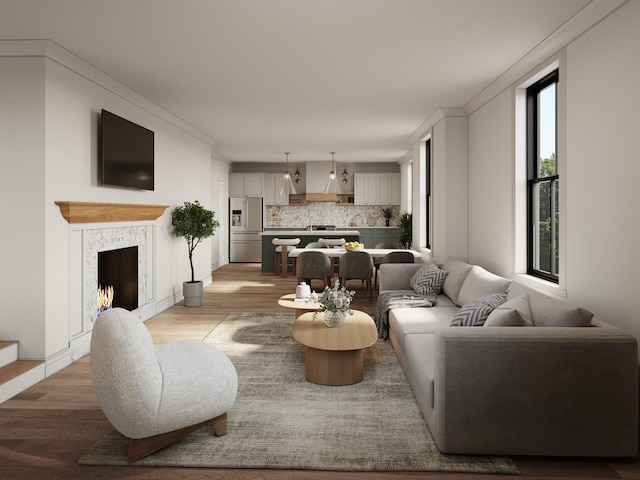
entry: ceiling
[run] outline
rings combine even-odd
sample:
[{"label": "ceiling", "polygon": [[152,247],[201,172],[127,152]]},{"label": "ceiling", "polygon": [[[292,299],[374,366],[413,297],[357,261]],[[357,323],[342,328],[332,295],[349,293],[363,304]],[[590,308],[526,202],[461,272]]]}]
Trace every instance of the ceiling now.
[{"label": "ceiling", "polygon": [[291,151],[290,161],[330,160],[330,151],[336,151],[336,161],[346,163],[399,161],[411,149],[408,139],[438,108],[464,107],[517,62],[549,37],[588,4],[589,0],[113,0],[0,0],[0,39],[50,39],[214,139],[213,155],[230,162],[283,162],[285,151]]}]

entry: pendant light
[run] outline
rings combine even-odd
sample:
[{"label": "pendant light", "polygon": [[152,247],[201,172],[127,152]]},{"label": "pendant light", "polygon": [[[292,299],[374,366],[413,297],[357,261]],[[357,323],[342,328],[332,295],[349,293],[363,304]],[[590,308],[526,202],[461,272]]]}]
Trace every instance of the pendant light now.
[{"label": "pendant light", "polygon": [[335,170],[334,158],[335,152],[330,152],[332,157],[332,162],[330,174],[327,184],[324,191],[325,194],[340,194],[340,190],[336,175]]},{"label": "pendant light", "polygon": [[296,194],[297,192],[289,171],[288,166],[288,160],[289,152],[285,152],[286,158],[286,167],[281,184],[279,192],[281,195],[285,195]]}]

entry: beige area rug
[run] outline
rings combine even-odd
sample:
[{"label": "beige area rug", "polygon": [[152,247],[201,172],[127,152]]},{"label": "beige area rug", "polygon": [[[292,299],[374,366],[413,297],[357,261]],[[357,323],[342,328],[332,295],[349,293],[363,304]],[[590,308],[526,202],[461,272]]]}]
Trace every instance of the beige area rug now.
[{"label": "beige area rug", "polygon": [[[204,340],[225,351],[235,364],[239,378],[239,389],[236,401],[229,413],[227,436],[215,437],[208,428],[203,428],[177,443],[133,464],[141,466],[156,466],[353,471],[422,471],[519,474],[518,470],[509,457],[496,457],[445,455],[438,451],[390,344],[381,340],[365,352],[364,381],[352,386],[329,387],[306,383],[304,369],[304,348],[292,339],[290,334],[294,314],[248,313],[232,313]],[[127,440],[114,430],[101,439],[78,463],[86,465],[126,465]]]}]

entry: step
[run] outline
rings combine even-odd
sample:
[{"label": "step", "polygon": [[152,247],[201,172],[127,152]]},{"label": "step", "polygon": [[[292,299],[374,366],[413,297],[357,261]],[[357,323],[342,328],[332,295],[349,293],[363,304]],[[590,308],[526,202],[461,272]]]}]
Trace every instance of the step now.
[{"label": "step", "polygon": [[18,342],[12,341],[0,341],[0,368],[10,364],[18,359]]},{"label": "step", "polygon": [[0,404],[29,388],[45,378],[45,362],[37,360],[18,360],[18,342],[8,341],[0,341]]},{"label": "step", "polygon": [[0,368],[0,404],[29,388],[45,378],[45,362],[37,360],[18,360],[6,366]]}]

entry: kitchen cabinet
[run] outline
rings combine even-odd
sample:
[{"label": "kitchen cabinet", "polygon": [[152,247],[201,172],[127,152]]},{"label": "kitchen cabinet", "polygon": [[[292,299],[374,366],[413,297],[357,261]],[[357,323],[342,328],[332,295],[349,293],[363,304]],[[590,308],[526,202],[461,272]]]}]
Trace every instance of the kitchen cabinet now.
[{"label": "kitchen cabinet", "polygon": [[265,174],[255,173],[242,174],[238,173],[229,174],[229,196],[239,197],[237,196],[264,197],[264,190],[263,186],[265,178]]},{"label": "kitchen cabinet", "polygon": [[378,174],[364,173],[356,173],[354,176],[354,199],[356,205],[399,205],[401,196],[400,191],[400,175],[387,173]]},{"label": "kitchen cabinet", "polygon": [[289,194],[280,194],[280,188],[284,174],[265,174],[265,205],[289,205]]}]

